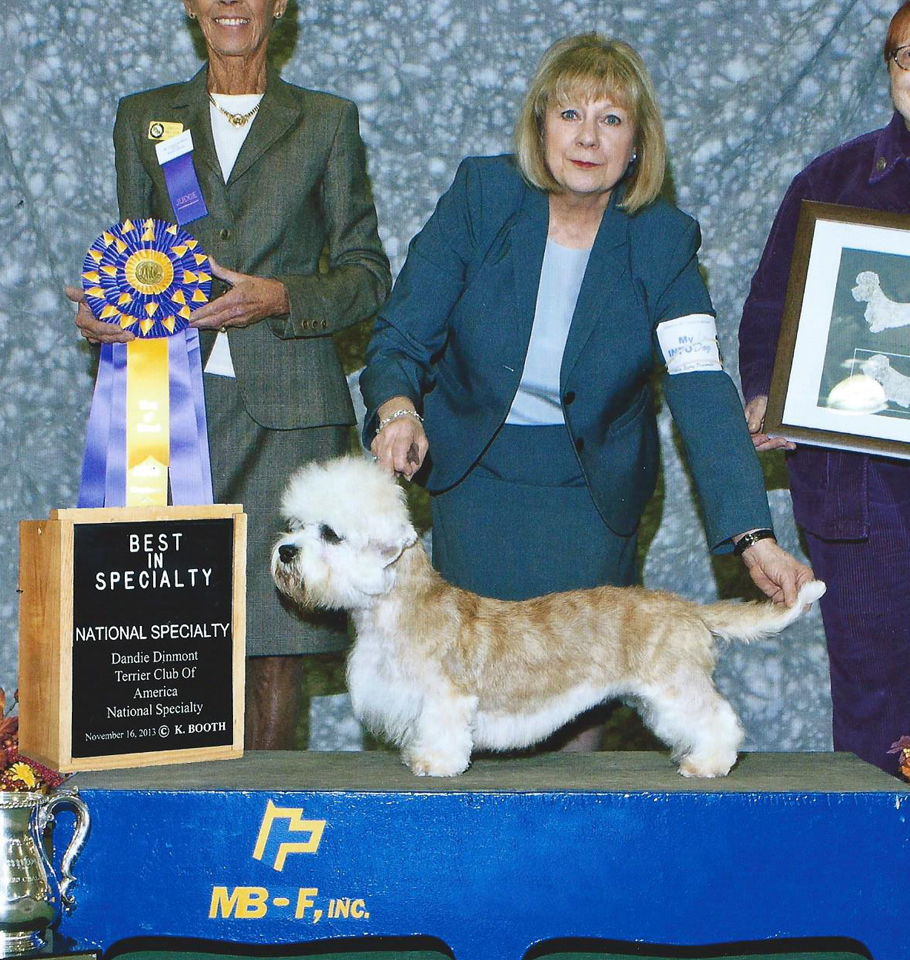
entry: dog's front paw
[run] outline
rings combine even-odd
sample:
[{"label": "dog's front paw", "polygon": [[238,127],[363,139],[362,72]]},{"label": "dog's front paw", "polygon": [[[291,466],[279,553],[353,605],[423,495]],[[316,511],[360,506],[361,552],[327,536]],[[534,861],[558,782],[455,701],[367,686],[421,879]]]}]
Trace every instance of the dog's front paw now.
[{"label": "dog's front paw", "polygon": [[402,755],[402,762],[417,776],[452,777],[463,773],[468,767],[470,763],[469,759],[458,758],[436,753],[418,753],[409,752]]},{"label": "dog's front paw", "polygon": [[708,757],[700,757],[688,756],[680,762],[678,772],[683,776],[689,778],[713,778],[726,776],[736,761],[738,755],[734,752],[731,754],[725,753]]}]

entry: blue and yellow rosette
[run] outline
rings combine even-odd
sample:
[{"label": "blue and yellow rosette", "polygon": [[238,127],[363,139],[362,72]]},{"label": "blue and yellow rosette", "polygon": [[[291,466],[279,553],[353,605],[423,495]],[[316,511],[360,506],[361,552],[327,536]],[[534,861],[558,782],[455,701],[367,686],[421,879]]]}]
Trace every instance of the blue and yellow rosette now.
[{"label": "blue and yellow rosette", "polygon": [[211,276],[209,260],[196,239],[176,225],[149,218],[143,221],[127,220],[104,231],[88,250],[81,275],[87,303],[96,318],[132,332],[137,338],[126,343],[103,344],[89,424],[79,500],[80,507],[162,505],[167,504],[169,480],[173,504],[190,505],[213,503],[198,331],[187,326],[192,311],[210,300]]}]

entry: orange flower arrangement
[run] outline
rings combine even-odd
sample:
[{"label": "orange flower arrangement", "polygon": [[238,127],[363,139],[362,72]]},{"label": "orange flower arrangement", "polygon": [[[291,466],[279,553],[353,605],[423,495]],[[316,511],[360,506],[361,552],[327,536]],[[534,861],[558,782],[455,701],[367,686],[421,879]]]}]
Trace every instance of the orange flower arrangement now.
[{"label": "orange flower arrangement", "polygon": [[[4,690],[0,687],[0,791],[22,791],[48,793],[61,785],[66,777],[19,753],[18,744],[18,716],[6,714],[6,695]],[[18,690],[13,697],[14,706],[18,701]]]},{"label": "orange flower arrangement", "polygon": [[890,754],[899,754],[899,769],[901,774],[906,780],[910,781],[910,736],[905,735],[891,745],[891,749],[887,752]]}]

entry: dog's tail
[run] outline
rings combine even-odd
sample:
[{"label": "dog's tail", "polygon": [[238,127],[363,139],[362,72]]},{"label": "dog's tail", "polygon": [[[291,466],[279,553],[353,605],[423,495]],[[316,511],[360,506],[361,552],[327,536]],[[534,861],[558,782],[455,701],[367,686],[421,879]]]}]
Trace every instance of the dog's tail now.
[{"label": "dog's tail", "polygon": [[724,601],[706,605],[698,609],[703,621],[712,634],[727,640],[741,640],[746,642],[762,638],[779,632],[792,623],[801,615],[806,605],[815,601],[825,593],[827,587],[823,581],[813,580],[803,586],[800,590],[795,604],[791,607],[784,607],[769,601],[744,603]]}]

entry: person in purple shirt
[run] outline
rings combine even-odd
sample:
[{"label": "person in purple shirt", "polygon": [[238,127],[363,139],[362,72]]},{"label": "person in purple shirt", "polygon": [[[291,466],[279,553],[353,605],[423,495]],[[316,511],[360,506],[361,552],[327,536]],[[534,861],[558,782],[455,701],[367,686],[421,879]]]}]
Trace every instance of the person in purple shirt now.
[{"label": "person in purple shirt", "polygon": [[740,369],[749,428],[756,450],[786,449],[795,519],[804,530],[815,575],[828,583],[827,595],[820,601],[829,652],[835,750],[849,751],[897,776],[898,756],[887,753],[892,743],[910,729],[910,462],[795,444],[762,432],[801,201],[805,199],[910,214],[910,0],[892,18],[883,50],[895,112],[888,126],[846,143],[821,156],[795,177],[780,206],[745,305],[740,330]]}]

